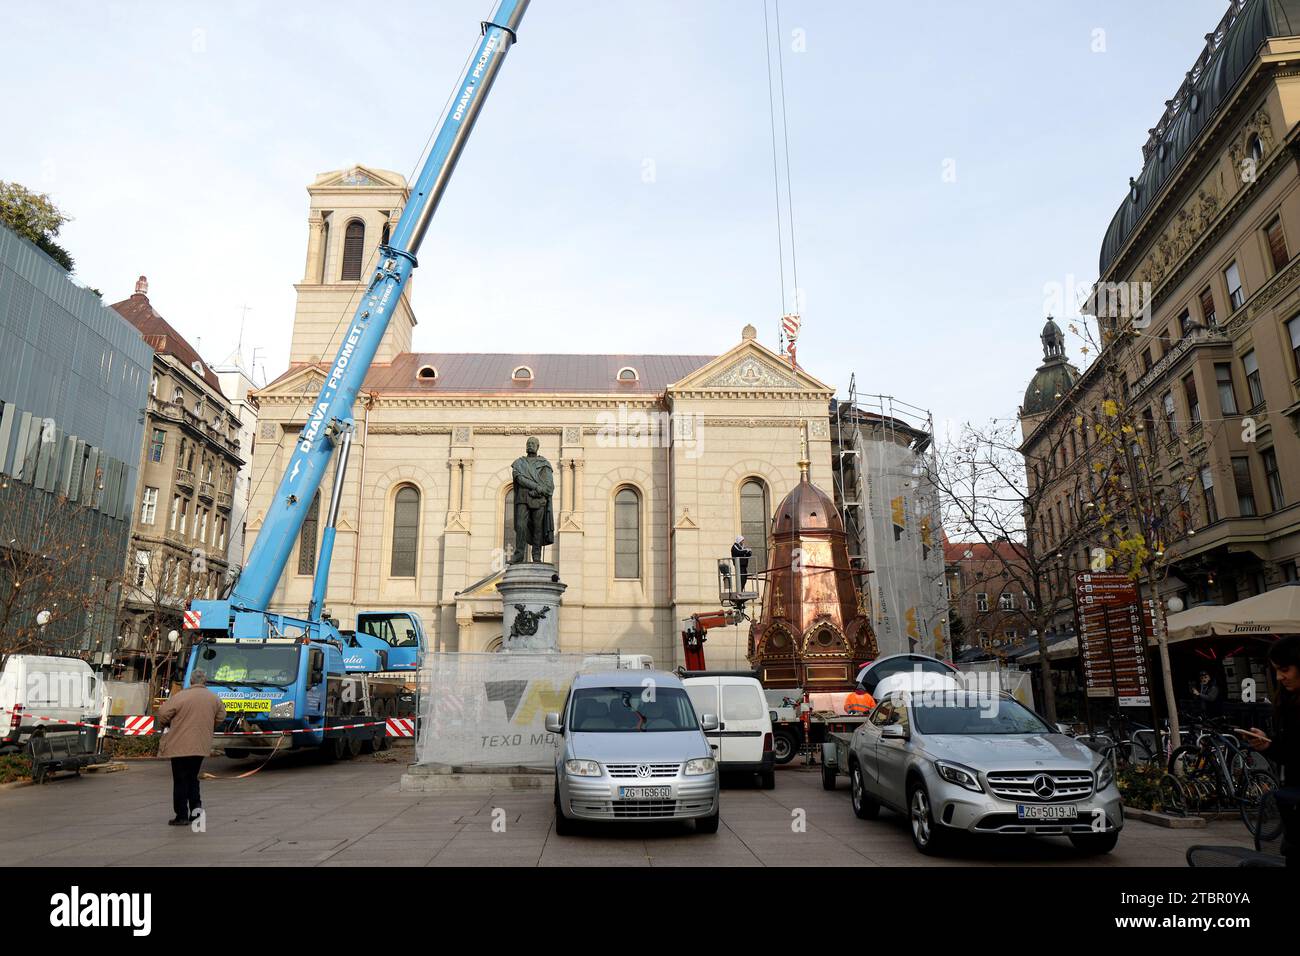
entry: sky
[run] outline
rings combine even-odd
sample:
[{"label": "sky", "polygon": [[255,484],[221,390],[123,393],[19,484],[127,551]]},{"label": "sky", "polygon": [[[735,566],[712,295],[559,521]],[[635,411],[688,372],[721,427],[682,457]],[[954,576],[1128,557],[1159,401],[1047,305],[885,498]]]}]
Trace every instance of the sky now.
[{"label": "sky", "polygon": [[[767,0],[772,45],[765,42],[764,0],[534,0],[425,241],[412,291],[416,350],[718,354],[737,344],[747,323],[774,349],[781,314],[793,304],[788,211],[792,211],[801,310],[800,365],[841,393],[883,394],[932,411],[941,432],[960,422],[1013,417],[1042,354],[1038,334],[1063,291],[1095,281],[1102,234],[1141,165],[1141,145],[1227,7],[1227,0],[909,0],[899,3],[797,0]],[[308,185],[318,173],[360,164],[412,174],[492,5],[490,0],[119,2],[5,2],[0,42],[0,94],[6,106],[0,177],[48,194],[72,219],[58,238],[77,261],[77,277],[112,302],[127,297],[143,273],[156,308],[213,363],[226,358],[240,340],[271,378],[284,370],[307,239]],[[779,256],[767,63],[782,43],[790,192],[780,158],[784,264]]]}]

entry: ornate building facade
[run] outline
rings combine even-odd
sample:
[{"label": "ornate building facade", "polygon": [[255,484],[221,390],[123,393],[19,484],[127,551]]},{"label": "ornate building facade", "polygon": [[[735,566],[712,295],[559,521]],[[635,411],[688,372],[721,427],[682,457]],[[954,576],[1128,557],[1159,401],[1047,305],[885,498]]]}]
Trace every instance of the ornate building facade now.
[{"label": "ornate building facade", "polygon": [[[760,343],[752,326],[722,355],[439,354],[411,351],[415,319],[407,287],[353,412],[358,429],[345,482],[326,608],[348,628],[358,609],[396,607],[417,609],[439,650],[495,650],[501,638],[501,599],[494,587],[513,539],[511,465],[533,435],[556,470],[555,544],[547,550],[567,588],[560,620],[562,650],[650,653],[659,667],[681,663],[680,620],[718,606],[717,559],[726,556],[736,535],[745,535],[756,554],[766,554],[774,506],[800,483],[801,436],[806,423],[810,480],[828,488],[832,482],[829,404],[834,390]],[[393,172],[356,167],[321,175],[310,187],[308,256],[297,299],[290,368],[256,395],[260,408],[248,527],[250,546],[322,379],[321,363],[332,360],[363,276],[370,275],[377,246],[396,221],[407,195],[405,180]],[[324,509],[314,503],[274,602],[274,609],[302,611],[308,605]],[[746,667],[746,628],[739,626],[710,632],[710,666]]]},{"label": "ornate building facade", "polygon": [[1297,580],[1300,555],[1300,257],[1300,0],[1234,0],[1143,146],[1143,163],[1102,240],[1098,283],[1088,307],[1101,324],[1104,348],[1081,374],[1065,362],[1060,331],[1050,320],[1044,332],[1044,362],[1027,391],[1021,417],[1027,458],[1055,463],[1036,532],[1045,547],[1059,552],[1062,575],[1089,567],[1091,547],[1099,544],[1096,503],[1102,496],[1089,475],[1097,468],[1097,435],[1109,419],[1130,421],[1130,471],[1149,492],[1149,537],[1164,549],[1160,598],[1184,605],[1228,603]]}]

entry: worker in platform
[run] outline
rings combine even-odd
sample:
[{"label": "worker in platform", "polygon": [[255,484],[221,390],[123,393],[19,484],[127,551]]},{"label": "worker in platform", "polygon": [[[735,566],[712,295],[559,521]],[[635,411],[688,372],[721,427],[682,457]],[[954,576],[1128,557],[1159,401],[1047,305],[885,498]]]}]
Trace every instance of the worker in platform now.
[{"label": "worker in platform", "polygon": [[206,687],[206,673],[196,668],[190,676],[190,687],[173,694],[156,714],[155,723],[167,730],[159,743],[159,756],[170,759],[172,768],[174,816],[168,825],[179,826],[188,825],[202,814],[199,775],[203,760],[211,751],[215,727],[225,717],[225,708],[220,698]]},{"label": "worker in platform", "polygon": [[859,682],[853,692],[851,692],[845,700],[845,710],[847,715],[866,715],[877,705],[871,694],[867,692],[864,685]]},{"label": "worker in platform", "polygon": [[739,591],[745,591],[749,570],[749,560],[752,556],[752,550],[746,545],[744,535],[738,535],[735,539],[731,551],[731,556],[736,566],[739,579]]}]

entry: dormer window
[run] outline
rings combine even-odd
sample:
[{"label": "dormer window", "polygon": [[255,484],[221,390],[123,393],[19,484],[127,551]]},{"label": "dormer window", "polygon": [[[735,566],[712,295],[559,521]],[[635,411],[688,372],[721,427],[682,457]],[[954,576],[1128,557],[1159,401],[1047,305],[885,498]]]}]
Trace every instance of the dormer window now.
[{"label": "dormer window", "polygon": [[617,374],[617,380],[621,383],[633,383],[639,381],[639,376],[637,370],[631,367],[622,367]]},{"label": "dormer window", "polygon": [[426,364],[421,366],[417,373],[417,379],[422,382],[432,382],[436,379],[438,374],[435,367]]},{"label": "dormer window", "polygon": [[534,375],[532,369],[526,366],[520,366],[515,368],[512,374],[512,380],[516,382],[532,382]]}]

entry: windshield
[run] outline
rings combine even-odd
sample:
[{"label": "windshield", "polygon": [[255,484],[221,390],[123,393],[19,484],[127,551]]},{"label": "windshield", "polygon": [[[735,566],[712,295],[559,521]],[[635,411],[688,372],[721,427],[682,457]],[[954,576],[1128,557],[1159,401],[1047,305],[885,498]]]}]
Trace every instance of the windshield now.
[{"label": "windshield", "polygon": [[915,725],[922,733],[932,735],[991,735],[1044,734],[1053,733],[1040,718],[1015,700],[984,696],[944,694],[939,700],[913,703],[912,714]]},{"label": "windshield", "polygon": [[570,730],[576,732],[679,732],[699,729],[696,716],[689,698],[681,688],[636,687],[593,687],[574,690]]},{"label": "windshield", "polygon": [[418,647],[417,632],[410,616],[404,613],[376,614],[371,613],[361,617],[359,629],[362,633],[381,639],[393,647]]},{"label": "windshield", "polygon": [[301,645],[210,644],[200,647],[195,667],[205,672],[208,684],[230,684],[284,686],[291,684],[296,678],[298,671],[298,659]]}]

